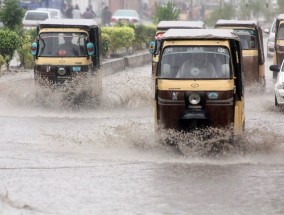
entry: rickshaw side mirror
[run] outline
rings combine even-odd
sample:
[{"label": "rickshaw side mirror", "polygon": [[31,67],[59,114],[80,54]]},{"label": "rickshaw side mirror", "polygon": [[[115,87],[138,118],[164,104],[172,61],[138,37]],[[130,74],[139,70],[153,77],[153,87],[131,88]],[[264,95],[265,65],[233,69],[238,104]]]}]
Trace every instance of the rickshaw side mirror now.
[{"label": "rickshaw side mirror", "polygon": [[280,71],[280,67],[277,65],[272,65],[268,68],[272,71],[275,72],[279,72]]},{"label": "rickshaw side mirror", "polygon": [[93,56],[95,53],[95,48],[93,43],[89,42],[88,44],[87,42],[87,53],[89,56]]},{"label": "rickshaw side mirror", "polygon": [[37,52],[37,48],[38,48],[37,42],[33,42],[31,45],[31,54],[34,56],[36,56]]},{"label": "rickshaw side mirror", "polygon": [[157,41],[151,41],[149,47],[149,51],[152,55],[156,53],[156,47],[157,49],[156,42]]}]

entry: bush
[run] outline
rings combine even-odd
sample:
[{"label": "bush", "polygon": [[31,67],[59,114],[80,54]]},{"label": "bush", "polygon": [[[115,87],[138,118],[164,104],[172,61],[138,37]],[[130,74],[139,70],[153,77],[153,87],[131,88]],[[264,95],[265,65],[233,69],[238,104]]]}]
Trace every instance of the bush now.
[{"label": "bush", "polygon": [[20,66],[22,66],[27,69],[28,69],[32,68],[34,64],[33,60],[33,56],[31,54],[31,43],[34,41],[36,33],[36,30],[27,30],[29,31],[25,31],[22,36],[22,41],[21,45],[18,50],[17,49],[20,59]]},{"label": "bush", "polygon": [[[132,46],[135,39],[135,33],[133,29],[129,27],[103,27],[102,30],[102,41],[104,41],[103,35],[108,35],[108,36],[111,42],[110,42],[108,47],[113,53],[117,52],[119,48],[123,48],[124,47],[128,48]],[[106,39],[107,41],[108,39],[108,38]]]},{"label": "bush", "polygon": [[4,64],[5,63],[5,59],[1,54],[0,56],[0,71],[1,69],[1,68]]},{"label": "bush", "polygon": [[6,29],[4,30],[0,30],[0,52],[1,54],[4,58],[6,62],[7,66],[7,70],[9,70],[9,64],[13,57],[15,52],[21,45],[21,38],[14,32]]},{"label": "bush", "polygon": [[134,44],[134,48],[139,49],[143,49],[144,47],[144,43],[147,47],[150,42],[151,41],[153,40],[155,36],[156,28],[154,25],[149,26],[141,25],[137,25],[135,26],[130,26],[134,29],[135,33],[135,39],[133,43]]},{"label": "bush", "polygon": [[101,36],[102,40],[102,47],[101,45],[102,49],[102,53],[103,57],[107,57],[106,56],[109,51],[109,47],[111,42],[111,38],[110,35],[102,31],[102,38]]}]

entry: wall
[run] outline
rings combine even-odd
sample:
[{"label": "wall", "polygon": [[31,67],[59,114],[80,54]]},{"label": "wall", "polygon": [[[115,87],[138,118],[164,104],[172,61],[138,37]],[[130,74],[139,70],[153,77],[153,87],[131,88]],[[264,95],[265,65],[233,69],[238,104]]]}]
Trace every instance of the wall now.
[{"label": "wall", "polygon": [[109,75],[114,73],[117,72],[125,70],[126,67],[132,68],[137,67],[143,66],[148,64],[150,65],[152,60],[152,56],[150,53],[146,52],[144,53],[125,57],[117,59],[113,59],[105,62],[104,61],[102,67],[104,71],[104,75]]}]

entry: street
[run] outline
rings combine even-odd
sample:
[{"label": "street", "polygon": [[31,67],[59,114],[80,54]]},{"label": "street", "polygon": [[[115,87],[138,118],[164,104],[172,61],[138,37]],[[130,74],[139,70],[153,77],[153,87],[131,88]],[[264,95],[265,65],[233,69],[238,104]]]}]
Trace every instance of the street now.
[{"label": "street", "polygon": [[274,98],[272,74],[268,68],[271,63],[271,58],[266,61],[266,76],[267,84],[265,93],[259,93],[257,87],[252,86],[246,87],[246,127],[244,149],[238,153],[231,153],[217,158],[202,156],[195,153],[179,154],[155,142],[154,133],[153,103],[150,65],[132,69],[106,76],[103,81],[103,94],[99,101],[80,100],[83,105],[74,105],[78,96],[65,95],[40,91],[34,86],[31,72],[22,73],[0,77],[0,190],[0,214],[130,214],[138,214],[219,215],[251,215],[284,214],[284,147],[283,112],[274,107]]}]

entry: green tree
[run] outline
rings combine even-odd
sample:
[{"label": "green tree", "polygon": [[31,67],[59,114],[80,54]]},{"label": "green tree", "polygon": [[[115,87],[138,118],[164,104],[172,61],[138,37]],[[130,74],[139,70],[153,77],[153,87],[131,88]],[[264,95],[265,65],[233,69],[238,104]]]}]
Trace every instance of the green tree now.
[{"label": "green tree", "polygon": [[176,8],[173,2],[169,1],[165,6],[161,4],[157,4],[156,2],[155,6],[156,8],[154,17],[153,18],[153,22],[156,24],[163,20],[178,20],[180,15],[180,10]]},{"label": "green tree", "polygon": [[9,64],[13,57],[15,52],[21,45],[22,41],[20,37],[19,37],[17,33],[7,29],[3,29],[1,30],[0,31],[0,53],[4,58],[6,62],[7,68],[8,71],[9,69]]},{"label": "green tree", "polygon": [[4,6],[0,11],[0,19],[3,23],[5,27],[11,30],[16,30],[17,28],[17,27],[21,26],[22,20],[24,16],[24,12],[23,9],[18,5],[20,5],[19,0],[4,0]]}]

